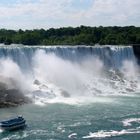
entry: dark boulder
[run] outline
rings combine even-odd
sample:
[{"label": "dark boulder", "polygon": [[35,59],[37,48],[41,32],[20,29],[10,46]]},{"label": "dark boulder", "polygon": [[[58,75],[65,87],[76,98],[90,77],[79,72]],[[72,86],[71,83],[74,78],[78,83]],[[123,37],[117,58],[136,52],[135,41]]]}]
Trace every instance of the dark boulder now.
[{"label": "dark boulder", "polygon": [[70,96],[70,95],[67,91],[63,90],[62,89],[61,94],[62,96],[66,98],[69,98]]},{"label": "dark boulder", "polygon": [[21,91],[17,89],[7,89],[7,88],[6,84],[0,82],[0,108],[7,107],[12,107],[20,105],[27,103],[31,102],[30,101],[27,97],[25,97]]}]

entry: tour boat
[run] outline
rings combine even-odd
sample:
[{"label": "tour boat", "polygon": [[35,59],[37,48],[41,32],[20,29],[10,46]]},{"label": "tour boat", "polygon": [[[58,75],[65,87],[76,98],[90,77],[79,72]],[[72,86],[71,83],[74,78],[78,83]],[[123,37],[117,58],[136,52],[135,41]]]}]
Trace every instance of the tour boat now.
[{"label": "tour boat", "polygon": [[18,116],[18,117],[7,120],[0,122],[0,127],[2,130],[6,130],[11,131],[12,130],[24,128],[26,126],[25,122],[26,123],[25,119],[21,116]]}]

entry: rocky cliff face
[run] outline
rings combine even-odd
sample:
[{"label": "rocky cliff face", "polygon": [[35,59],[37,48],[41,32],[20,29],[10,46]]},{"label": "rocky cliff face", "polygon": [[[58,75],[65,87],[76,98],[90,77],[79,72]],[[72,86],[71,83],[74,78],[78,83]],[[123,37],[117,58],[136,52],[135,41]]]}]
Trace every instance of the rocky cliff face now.
[{"label": "rocky cliff face", "polygon": [[4,80],[3,82],[0,82],[0,108],[7,107],[12,107],[20,105],[27,103],[31,102],[30,101],[27,97],[25,97],[21,91],[15,88],[8,88],[7,82],[6,84]]},{"label": "rocky cliff face", "polygon": [[137,59],[139,64],[140,64],[140,44],[136,45],[133,45],[133,47],[134,53]]}]

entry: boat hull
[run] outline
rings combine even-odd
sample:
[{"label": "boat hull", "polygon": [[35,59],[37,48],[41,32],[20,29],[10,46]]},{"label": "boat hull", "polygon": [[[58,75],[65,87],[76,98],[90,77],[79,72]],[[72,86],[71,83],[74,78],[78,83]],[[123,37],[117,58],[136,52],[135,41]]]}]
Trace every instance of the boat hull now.
[{"label": "boat hull", "polygon": [[25,122],[26,123],[25,119],[22,117],[19,117],[5,121],[2,121],[0,124],[0,129],[5,130],[11,131],[12,130],[20,129],[25,127],[26,126]]},{"label": "boat hull", "polygon": [[3,131],[9,131],[21,129],[26,127],[26,124],[18,124],[18,125],[6,127],[0,127]]}]

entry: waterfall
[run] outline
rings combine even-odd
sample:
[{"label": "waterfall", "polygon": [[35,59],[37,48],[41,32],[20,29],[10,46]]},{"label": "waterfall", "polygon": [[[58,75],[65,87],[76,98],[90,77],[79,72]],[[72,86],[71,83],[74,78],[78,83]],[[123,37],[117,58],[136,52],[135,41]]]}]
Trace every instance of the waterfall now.
[{"label": "waterfall", "polygon": [[47,103],[52,101],[57,102],[63,101],[67,102],[69,101],[65,99],[71,99],[70,102],[74,99],[78,100],[86,100],[86,98],[91,101],[93,96],[123,95],[126,94],[139,91],[139,80],[138,71],[139,69],[136,64],[135,56],[133,50],[132,46],[108,46],[110,45],[102,46],[97,45],[95,46],[29,46],[17,45],[7,46],[1,45],[0,50],[0,74],[1,78],[0,82],[5,83],[9,86],[7,87],[13,86],[17,89],[22,90],[22,92],[29,95],[33,100]]},{"label": "waterfall", "polygon": [[118,68],[122,66],[122,62],[126,60],[128,60],[135,61],[135,57],[134,55],[133,48],[130,46],[97,46],[99,45],[95,46],[52,46],[48,47],[40,46],[33,47],[29,46],[14,46],[10,47],[1,46],[0,49],[0,58],[7,58],[7,57],[11,59],[18,64],[21,68],[22,69],[28,69],[32,68],[32,57],[33,57],[35,52],[40,49],[45,51],[47,53],[52,53],[63,59],[72,61],[76,62],[80,62],[88,57],[93,57],[91,56],[97,57],[103,62],[105,66],[114,68]]}]

